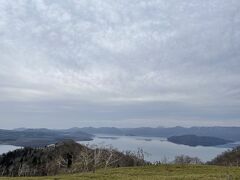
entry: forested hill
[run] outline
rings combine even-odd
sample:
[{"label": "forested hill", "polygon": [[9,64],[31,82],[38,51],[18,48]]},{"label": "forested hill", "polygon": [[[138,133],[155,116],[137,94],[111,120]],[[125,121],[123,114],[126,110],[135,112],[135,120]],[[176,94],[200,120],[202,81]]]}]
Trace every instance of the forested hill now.
[{"label": "forested hill", "polygon": [[240,146],[238,147],[237,147],[231,150],[225,152],[219,155],[210,162],[208,164],[214,165],[231,166],[240,166]]},{"label": "forested hill", "polygon": [[115,150],[110,148],[106,149],[92,149],[83,145],[78,144],[71,140],[67,140],[62,142],[54,144],[44,148],[25,148],[16,150],[0,156],[0,175],[5,176],[37,176],[54,175],[64,173],[72,173],[92,171],[99,168],[114,167],[136,166],[145,164],[145,162],[141,156],[137,156],[129,152],[124,154]]}]

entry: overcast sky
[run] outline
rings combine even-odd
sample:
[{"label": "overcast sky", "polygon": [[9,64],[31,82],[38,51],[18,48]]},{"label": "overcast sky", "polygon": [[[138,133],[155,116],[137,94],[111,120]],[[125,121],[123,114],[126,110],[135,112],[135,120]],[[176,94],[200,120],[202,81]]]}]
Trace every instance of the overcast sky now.
[{"label": "overcast sky", "polygon": [[105,126],[128,127],[151,126],[240,126],[240,0],[234,0],[68,0],[0,0],[0,128],[32,127],[65,128],[76,126]]}]

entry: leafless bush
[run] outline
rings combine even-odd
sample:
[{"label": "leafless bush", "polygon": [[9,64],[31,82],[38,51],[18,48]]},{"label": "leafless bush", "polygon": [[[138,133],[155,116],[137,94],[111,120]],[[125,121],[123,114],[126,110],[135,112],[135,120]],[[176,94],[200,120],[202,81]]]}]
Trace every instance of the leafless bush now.
[{"label": "leafless bush", "polygon": [[197,157],[192,157],[185,155],[179,155],[181,156],[176,156],[173,162],[175,164],[203,164],[199,158]]}]

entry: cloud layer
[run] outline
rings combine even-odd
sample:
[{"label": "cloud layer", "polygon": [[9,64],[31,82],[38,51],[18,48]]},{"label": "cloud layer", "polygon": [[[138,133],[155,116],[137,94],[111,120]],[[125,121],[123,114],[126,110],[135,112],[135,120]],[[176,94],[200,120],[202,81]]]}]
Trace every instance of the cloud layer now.
[{"label": "cloud layer", "polygon": [[37,0],[33,1],[21,0],[0,0],[0,120],[4,127],[29,126],[33,127],[52,126],[58,122],[59,127],[88,125],[97,126],[156,126],[160,125],[171,126],[183,124],[187,126],[196,125],[240,125],[240,2],[236,0],[205,0],[201,1],[183,0],[134,0],[130,1],[124,0],[115,1],[109,0]]}]

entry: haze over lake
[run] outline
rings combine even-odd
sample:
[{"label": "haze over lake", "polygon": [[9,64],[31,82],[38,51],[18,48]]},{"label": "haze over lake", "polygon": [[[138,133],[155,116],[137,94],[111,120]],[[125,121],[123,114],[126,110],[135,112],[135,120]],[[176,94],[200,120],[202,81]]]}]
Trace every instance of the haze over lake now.
[{"label": "haze over lake", "polygon": [[103,146],[111,145],[121,151],[126,151],[130,150],[133,151],[137,151],[138,148],[142,148],[146,152],[145,159],[152,162],[158,161],[162,161],[163,159],[167,159],[168,161],[172,161],[176,155],[188,155],[192,157],[197,157],[206,162],[212,159],[223,152],[229,149],[225,147],[205,147],[201,146],[193,147],[184,145],[180,145],[169,142],[164,138],[150,137],[128,136],[119,136],[97,135],[92,141],[88,141],[80,142],[78,143],[85,144]]}]

